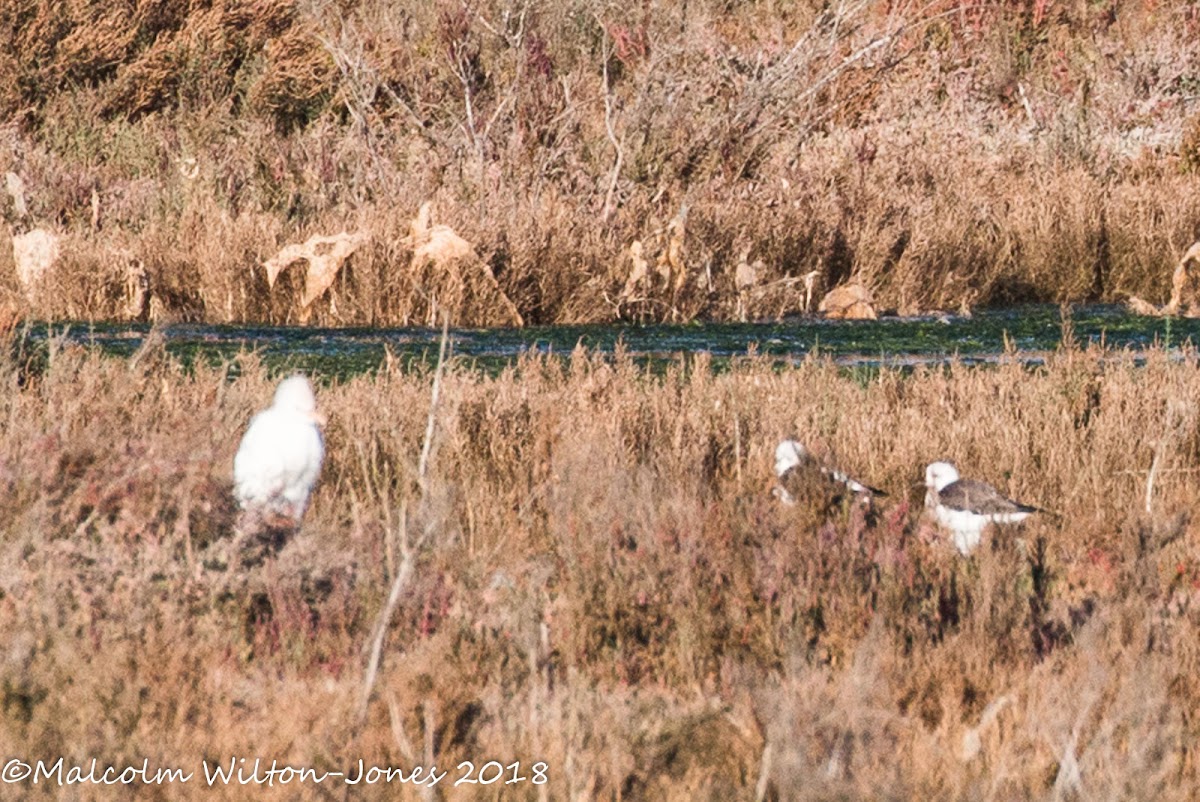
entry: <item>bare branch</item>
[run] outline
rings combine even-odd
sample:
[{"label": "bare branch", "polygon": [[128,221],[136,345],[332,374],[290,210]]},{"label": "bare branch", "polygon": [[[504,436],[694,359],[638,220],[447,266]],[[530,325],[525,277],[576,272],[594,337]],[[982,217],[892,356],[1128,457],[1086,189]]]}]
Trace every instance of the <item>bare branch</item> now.
[{"label": "bare branch", "polygon": [[[400,515],[402,563],[399,570],[393,579],[387,600],[374,628],[371,651],[364,677],[358,712],[358,720],[360,727],[365,721],[381,662],[384,640],[399,601],[413,574],[416,550],[423,546],[430,530],[425,530],[414,547],[408,543],[407,518],[407,505],[403,505]],[[449,317],[444,315],[438,360],[431,391],[431,399],[425,434],[418,466],[418,483],[423,501],[427,494],[426,478],[439,403],[441,379],[443,375],[449,337],[448,333]]]},{"label": "bare branch", "polygon": [[597,21],[602,30],[603,44],[601,56],[602,60],[605,112],[605,125],[608,138],[617,153],[605,198],[601,219],[602,225],[607,223],[613,210],[612,203],[624,157],[623,150],[623,140],[619,140],[615,133],[613,125],[613,100],[609,78],[608,61],[611,52],[608,43],[607,31],[597,16]]}]

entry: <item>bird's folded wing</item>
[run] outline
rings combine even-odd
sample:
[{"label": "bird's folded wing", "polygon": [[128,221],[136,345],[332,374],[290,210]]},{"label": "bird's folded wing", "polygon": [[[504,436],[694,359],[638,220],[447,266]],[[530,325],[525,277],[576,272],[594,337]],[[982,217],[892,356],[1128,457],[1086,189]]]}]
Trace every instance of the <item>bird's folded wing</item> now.
[{"label": "bird's folded wing", "polygon": [[863,494],[875,496],[886,497],[887,493],[883,491],[864,484],[855,479],[844,472],[833,468],[822,468],[825,475],[837,482],[845,486],[854,493],[859,494]]},{"label": "bird's folded wing", "polygon": [[1036,511],[1036,508],[1018,503],[999,494],[997,490],[990,485],[976,480],[964,479],[955,482],[942,489],[938,494],[940,503],[949,509],[967,511],[983,515],[997,515]]}]

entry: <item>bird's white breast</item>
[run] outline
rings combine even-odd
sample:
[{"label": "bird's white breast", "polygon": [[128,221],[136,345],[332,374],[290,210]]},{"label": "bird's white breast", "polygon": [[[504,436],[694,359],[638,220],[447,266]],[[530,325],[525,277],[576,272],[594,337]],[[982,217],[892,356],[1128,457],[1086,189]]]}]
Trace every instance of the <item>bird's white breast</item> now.
[{"label": "bird's white breast", "polygon": [[989,517],[963,510],[954,510],[938,503],[935,509],[937,519],[940,525],[952,532],[955,545],[962,554],[968,555],[979,545],[983,531],[989,521]]}]

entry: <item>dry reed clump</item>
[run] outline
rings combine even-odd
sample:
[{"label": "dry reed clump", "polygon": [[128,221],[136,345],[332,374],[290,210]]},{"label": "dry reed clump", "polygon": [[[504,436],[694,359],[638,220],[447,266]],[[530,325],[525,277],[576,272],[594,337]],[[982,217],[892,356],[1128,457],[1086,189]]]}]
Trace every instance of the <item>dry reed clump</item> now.
[{"label": "dry reed clump", "polygon": [[[14,233],[52,227],[64,240],[49,292],[25,305],[30,317],[129,318],[135,313],[118,293],[95,290],[120,278],[126,250],[147,271],[149,302],[164,318],[345,324],[417,324],[449,314],[458,325],[760,318],[812,310],[812,297],[854,280],[871,289],[879,310],[923,311],[1030,300],[1165,299],[1177,249],[1195,240],[1200,204],[1192,162],[1197,20],[1187,10],[1034,3],[890,10],[866,1],[829,10],[816,3],[766,9],[654,2],[642,9],[486,2],[451,8],[417,3],[348,2],[164,3],[114,10],[22,0],[0,11],[0,107],[13,121],[0,135],[0,167],[24,183],[23,200],[0,198],[0,212]],[[339,276],[335,298],[300,309],[301,291],[275,293],[253,269],[289,243],[341,230],[371,230],[373,237]],[[411,263],[410,222],[427,199],[474,254],[445,270]],[[761,266],[749,287],[742,259]],[[640,242],[649,272],[628,254]]]},{"label": "dry reed clump", "polygon": [[1158,307],[1132,295],[1127,302],[1130,309],[1138,314],[1151,315],[1183,315],[1189,317],[1200,316],[1200,282],[1196,274],[1196,267],[1200,259],[1200,240],[1185,252],[1173,272],[1170,298],[1165,305]]},{"label": "dry reed clump", "polygon": [[345,262],[358,248],[368,236],[362,233],[342,232],[331,236],[314,235],[304,242],[287,246],[262,264],[269,288],[273,288],[280,273],[294,263],[302,261],[307,265],[304,281],[304,291],[298,306],[299,322],[307,322],[313,303],[332,287]]},{"label": "dry reed clump", "polygon": [[[11,755],[199,769],[199,761],[251,755],[335,771],[367,763],[453,767],[463,760],[548,763],[549,797],[996,799],[1141,795],[1186,800],[1200,784],[1187,748],[1196,732],[1200,558],[1190,510],[1197,504],[1200,437],[1192,400],[1200,391],[1200,360],[1151,351],[1142,367],[1129,354],[1066,348],[1041,368],[923,369],[856,380],[817,360],[787,370],[753,358],[717,375],[701,357],[652,375],[624,357],[527,358],[493,378],[452,362],[441,381],[428,457],[423,458],[432,377],[388,370],[317,390],[329,418],[326,468],[303,529],[254,562],[232,560],[231,459],[244,425],[274,389],[266,369],[245,355],[232,382],[227,367],[183,369],[152,344],[128,361],[58,344],[38,359],[10,340],[0,382],[0,565],[0,740]],[[920,518],[920,496],[906,491],[937,457],[1060,514],[990,538],[969,562]],[[795,434],[893,495],[874,512],[779,507],[770,495],[772,454],[779,437]],[[364,717],[358,713],[372,632],[393,582],[409,558],[413,569],[392,613]],[[245,798],[245,787],[197,790],[196,784],[163,790],[164,797]],[[416,788],[366,788],[364,798],[419,798]],[[295,798],[320,798],[321,788],[293,786]],[[529,784],[508,787],[524,799],[539,793]]]}]

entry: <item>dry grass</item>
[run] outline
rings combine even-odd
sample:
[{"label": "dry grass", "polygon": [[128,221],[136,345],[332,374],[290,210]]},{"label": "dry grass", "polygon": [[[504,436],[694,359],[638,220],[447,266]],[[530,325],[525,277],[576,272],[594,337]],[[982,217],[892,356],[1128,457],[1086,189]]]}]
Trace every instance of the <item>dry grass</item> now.
[{"label": "dry grass", "polygon": [[[171,318],[363,324],[422,324],[448,312],[458,324],[769,317],[803,308],[803,277],[815,270],[826,289],[854,277],[868,285],[881,308],[909,311],[1021,300],[1166,299],[1172,266],[1200,232],[1195,163],[1200,20],[1190,6],[1135,2],[847,3],[830,12],[823,3],[649,3],[632,10],[600,3],[301,1],[97,4],[15,1],[0,9],[0,112],[13,121],[0,135],[0,170],[23,178],[22,202],[0,196],[0,212],[13,233],[49,226],[64,237],[49,291],[25,298],[0,251],[0,286],[32,316],[47,318]],[[371,234],[321,300],[304,308],[302,267],[284,272],[283,288],[269,293],[262,263],[287,245],[345,230]],[[409,223],[428,199],[480,262],[433,270],[414,262]],[[629,298],[630,246],[639,242],[650,264],[672,264]],[[738,286],[737,266],[762,262],[753,287]],[[130,279],[149,288],[150,303],[130,304]]]},{"label": "dry grass", "polygon": [[[425,482],[418,481],[432,377],[385,372],[318,390],[330,419],[326,470],[302,530],[264,560],[234,550],[228,496],[232,456],[245,421],[273,392],[268,372],[248,357],[236,382],[222,368],[185,371],[152,350],[130,363],[67,347],[34,373],[12,360],[0,370],[0,740],[5,756],[186,768],[239,755],[331,770],[367,763],[453,767],[463,760],[549,763],[548,798],[703,799],[833,799],[1194,798],[1196,791],[1200,550],[1190,512],[1200,501],[1200,437],[1193,402],[1200,393],[1200,359],[1151,352],[1142,368],[1124,353],[1061,351],[1043,368],[921,370],[857,381],[818,361],[781,371],[754,359],[714,376],[703,357],[655,377],[620,358],[529,359],[494,379],[451,365],[442,382]],[[1062,513],[992,539],[968,562],[919,519],[919,480],[926,462],[945,457],[1017,497]],[[779,437],[793,432],[893,495],[875,517],[777,507],[769,493],[772,452]],[[412,576],[395,608],[365,719],[357,717],[373,630],[407,544],[418,544]],[[246,799],[245,789],[204,790],[192,785],[142,789],[144,798]],[[417,798],[417,791],[373,787],[354,798]],[[1157,463],[1150,514],[1143,510],[1150,463]],[[112,798],[107,789],[80,786],[76,798]],[[492,799],[491,791],[457,789],[444,795]],[[530,800],[539,792],[528,784],[505,789]]]}]

